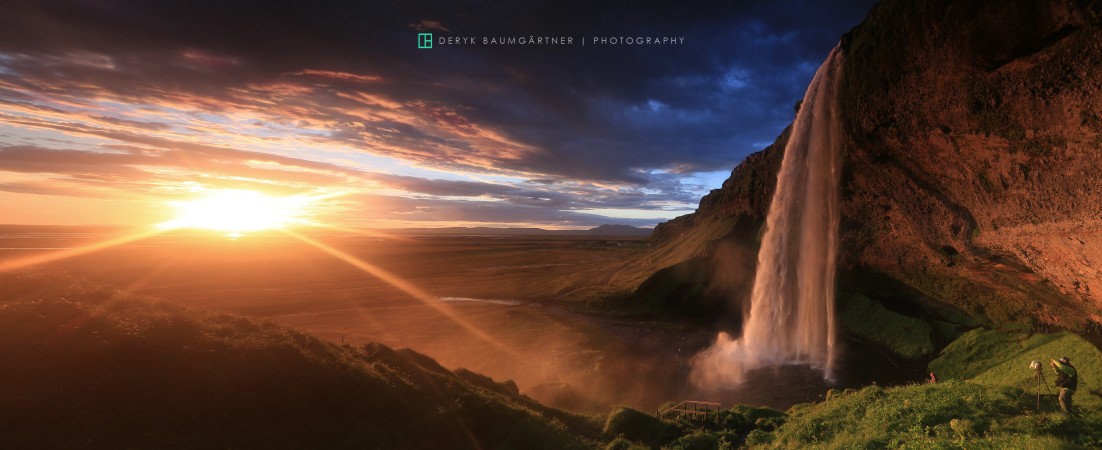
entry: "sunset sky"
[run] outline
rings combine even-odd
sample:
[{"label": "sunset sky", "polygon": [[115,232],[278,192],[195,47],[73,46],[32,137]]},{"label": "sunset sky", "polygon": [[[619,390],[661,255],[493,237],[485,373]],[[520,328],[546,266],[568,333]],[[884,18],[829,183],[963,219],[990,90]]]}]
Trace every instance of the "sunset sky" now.
[{"label": "sunset sky", "polygon": [[[694,210],[701,195],[718,187],[743,157],[769,144],[793,118],[793,108],[815,71],[843,33],[863,19],[872,2],[711,2],[705,7],[676,2],[622,2],[600,6],[585,2],[514,2],[491,6],[484,2],[362,2],[101,1],[23,2],[5,6],[0,22],[0,224],[150,224],[171,216],[167,202],[222,188],[258,190],[273,195],[329,195],[311,211],[321,220],[348,226],[390,227],[489,226],[591,227],[605,222],[648,226]],[[419,31],[441,36],[574,36],[578,41],[600,36],[683,36],[681,45],[447,46],[417,49]]]}]

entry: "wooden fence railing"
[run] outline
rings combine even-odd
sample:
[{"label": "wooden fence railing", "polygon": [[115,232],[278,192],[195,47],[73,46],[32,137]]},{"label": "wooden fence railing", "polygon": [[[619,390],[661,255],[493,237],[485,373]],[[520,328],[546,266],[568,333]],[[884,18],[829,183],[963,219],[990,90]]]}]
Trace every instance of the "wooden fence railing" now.
[{"label": "wooden fence railing", "polygon": [[657,416],[659,419],[682,418],[687,416],[694,422],[698,421],[702,425],[710,420],[718,424],[719,420],[719,411],[723,408],[719,403],[687,400],[666,409],[657,411]]}]

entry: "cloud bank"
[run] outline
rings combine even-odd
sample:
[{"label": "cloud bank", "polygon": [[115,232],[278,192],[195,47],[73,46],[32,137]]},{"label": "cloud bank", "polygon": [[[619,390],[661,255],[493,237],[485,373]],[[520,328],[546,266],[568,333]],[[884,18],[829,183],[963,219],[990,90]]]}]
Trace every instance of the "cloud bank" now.
[{"label": "cloud bank", "polygon": [[[872,2],[718,3],[692,7],[655,1],[618,5],[560,2],[489,5],[482,2],[392,3],[320,1],[304,5],[290,2],[142,1],[75,2],[45,1],[11,5],[0,18],[0,193],[23,195],[113,198],[152,202],[183,195],[196,186],[249,188],[282,193],[329,190],[353,193],[332,209],[334,221],[351,224],[502,224],[575,227],[614,222],[647,225],[693,210],[700,195],[717,186],[741,159],[772,141],[787,123],[813,72],[841,35],[862,18]],[[416,32],[456,35],[684,36],[684,45],[631,47],[454,46],[417,50]]]}]

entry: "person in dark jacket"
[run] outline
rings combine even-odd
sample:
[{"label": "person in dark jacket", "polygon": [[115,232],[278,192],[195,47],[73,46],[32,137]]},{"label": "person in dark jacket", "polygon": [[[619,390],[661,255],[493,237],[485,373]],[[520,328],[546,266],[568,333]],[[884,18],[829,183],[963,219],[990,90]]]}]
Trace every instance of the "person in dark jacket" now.
[{"label": "person in dark jacket", "polygon": [[1056,378],[1054,383],[1059,389],[1059,403],[1062,410],[1070,415],[1072,406],[1072,398],[1077,388],[1078,380],[1076,368],[1070,362],[1070,358],[1065,356],[1058,360],[1050,360],[1050,364],[1056,373]]}]

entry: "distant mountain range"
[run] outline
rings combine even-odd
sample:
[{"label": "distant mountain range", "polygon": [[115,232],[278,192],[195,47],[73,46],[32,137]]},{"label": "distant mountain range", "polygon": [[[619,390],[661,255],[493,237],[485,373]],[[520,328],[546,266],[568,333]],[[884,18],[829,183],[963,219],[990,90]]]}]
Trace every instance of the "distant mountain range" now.
[{"label": "distant mountain range", "polygon": [[518,236],[580,236],[603,237],[648,237],[653,230],[649,228],[643,228],[626,225],[605,224],[593,228],[582,230],[550,230],[532,227],[504,228],[480,227],[413,228],[379,230],[389,234],[412,235],[485,235],[503,236],[507,235]]},{"label": "distant mountain range", "polygon": [[[485,227],[406,228],[388,229],[379,229],[375,230],[386,234],[409,235],[446,235],[451,236],[474,235],[515,236],[575,236],[635,238],[648,237],[654,229],[614,224],[605,224],[590,229],[570,230],[553,230],[531,227],[503,228]],[[72,226],[50,225],[10,225],[0,224],[0,234],[75,233],[105,234],[116,233],[125,228],[117,226]]]}]

